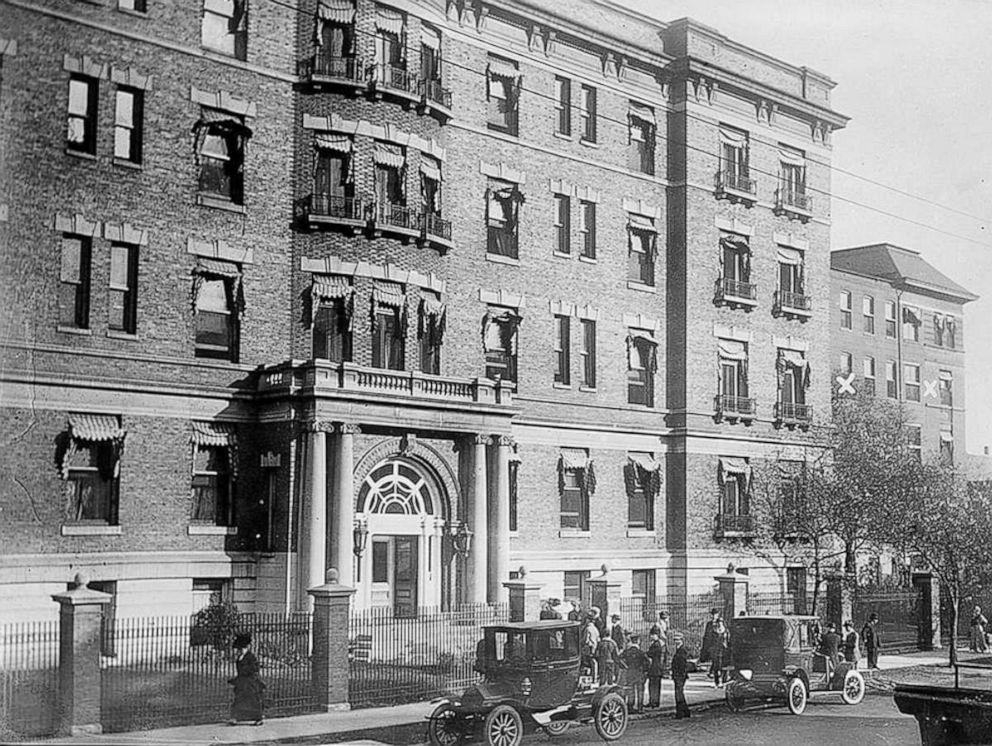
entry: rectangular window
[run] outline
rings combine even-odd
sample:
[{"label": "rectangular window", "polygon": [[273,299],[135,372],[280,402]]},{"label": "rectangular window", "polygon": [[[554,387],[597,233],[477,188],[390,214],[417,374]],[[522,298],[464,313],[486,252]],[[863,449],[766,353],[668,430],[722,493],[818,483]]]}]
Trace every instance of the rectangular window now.
[{"label": "rectangular window", "polygon": [[201,45],[207,49],[242,60],[246,60],[247,24],[247,0],[204,0],[201,33]]},{"label": "rectangular window", "polygon": [[570,385],[570,317],[563,315],[554,316],[556,330],[555,337],[555,365],[554,382],[563,385]]},{"label": "rectangular window", "polygon": [[571,529],[589,531],[588,495],[582,484],[583,469],[571,468],[563,468],[560,512],[560,527],[564,529]]},{"label": "rectangular window", "polygon": [[517,331],[520,318],[514,311],[501,312],[490,310],[484,323],[484,333],[483,337],[486,359],[486,377],[492,380],[503,380],[517,382]]},{"label": "rectangular window", "polygon": [[509,515],[509,530],[515,533],[518,529],[518,489],[519,467],[520,461],[514,458],[509,461],[508,468]]},{"label": "rectangular window", "polygon": [[638,332],[628,334],[628,403],[653,407],[653,400],[656,344],[646,332]]},{"label": "rectangular window", "polygon": [[556,133],[566,136],[571,136],[571,81],[567,78],[555,76],[555,85]]},{"label": "rectangular window", "polygon": [[898,399],[897,368],[896,362],[890,360],[886,362],[886,397],[893,399]]},{"label": "rectangular window", "polygon": [[192,613],[195,614],[206,607],[222,605],[230,600],[231,588],[230,581],[220,578],[193,578],[192,583]]},{"label": "rectangular window", "polygon": [[[722,496],[723,500],[722,513],[725,519],[729,517],[750,516],[750,497],[746,488],[746,481],[743,475],[725,476],[722,488]],[[730,527],[726,524],[725,531]]]},{"label": "rectangular window", "polygon": [[803,295],[802,278],[802,263],[791,263],[779,262],[779,289],[783,295],[783,305],[794,307],[790,302],[795,300],[794,295]]},{"label": "rectangular window", "polygon": [[98,99],[98,80],[74,73],[69,80],[67,124],[67,148],[72,151],[96,155],[96,134]]},{"label": "rectangular window", "polygon": [[721,149],[721,175],[724,186],[746,192],[752,192],[753,188],[749,178],[749,134],[744,131],[721,125],[720,129]]},{"label": "rectangular window", "polygon": [[921,317],[919,309],[912,306],[904,305],[902,308],[902,339],[908,341],[919,342],[920,321]]},{"label": "rectangular window", "polygon": [[645,106],[630,102],[631,111],[628,117],[628,166],[631,170],[650,175],[655,175],[655,158],[656,138],[654,114],[653,110]]},{"label": "rectangular window", "polygon": [[372,367],[394,370],[405,370],[404,342],[402,326],[397,309],[385,307],[378,307],[373,318],[373,334]]},{"label": "rectangular window", "polygon": [[563,581],[563,596],[565,600],[572,599],[580,601],[584,600],[586,589],[586,581],[590,579],[591,572],[587,570],[585,571],[565,571]]},{"label": "rectangular window", "polygon": [[654,492],[652,481],[658,478],[658,474],[654,471],[650,471],[640,466],[641,462],[654,462],[654,456],[650,453],[634,453],[629,455],[628,462],[624,467],[624,476],[628,502],[628,528],[650,531],[654,531]]},{"label": "rectangular window", "polygon": [[951,371],[945,370],[939,370],[939,399],[941,405],[949,407],[953,406],[953,375]]},{"label": "rectangular window", "polygon": [[491,56],[490,55],[487,76],[488,128],[514,136],[518,135],[518,110],[520,78],[517,62]]},{"label": "rectangular window", "polygon": [[[201,193],[225,199],[237,205],[243,205],[244,144],[244,133],[243,126],[231,119],[231,122],[218,122],[202,125],[205,129],[199,151],[200,170],[198,187]],[[232,122],[240,126],[230,126]]]},{"label": "rectangular window", "polygon": [[233,294],[234,290],[234,282],[221,277],[205,276],[200,284],[196,299],[195,310],[195,357],[226,360],[236,362],[238,357],[238,317],[235,311]]},{"label": "rectangular window", "polygon": [[654,602],[656,595],[656,570],[652,569],[645,570],[632,570],[632,595],[642,597],[649,602]]},{"label": "rectangular window", "polygon": [[[420,348],[420,372],[436,375],[440,374],[440,361],[444,321],[443,312],[431,313],[423,301],[420,310],[420,319],[418,329]],[[440,300],[435,297],[433,301],[439,304]]]},{"label": "rectangular window", "polygon": [[110,329],[130,334],[136,334],[138,258],[138,246],[114,243],[111,247],[111,259],[109,293],[109,317],[108,324]]},{"label": "rectangular window", "polygon": [[805,178],[806,174],[805,161],[805,154],[799,151],[781,149],[782,159],[780,163],[780,199],[783,204],[808,210],[808,202],[805,197]]},{"label": "rectangular window", "polygon": [[907,401],[920,402],[920,366],[916,364],[907,364],[904,364],[903,372],[905,389],[905,398]]},{"label": "rectangular window", "polygon": [[119,442],[112,440],[97,441],[74,439],[73,445],[75,450],[69,463],[67,481],[69,491],[70,509],[69,520],[74,523],[92,523],[110,525],[118,525],[119,475]]},{"label": "rectangular window", "polygon": [[873,296],[863,296],[863,331],[868,334],[875,334],[875,302]]},{"label": "rectangular window", "polygon": [[192,484],[193,492],[193,514],[191,519],[195,522],[226,526],[233,525],[233,512],[232,489],[228,447],[196,445],[194,449],[194,460]]},{"label": "rectangular window", "polygon": [[89,313],[91,258],[91,239],[84,237],[65,235],[62,240],[59,300],[59,322],[61,326],[80,329],[89,329]]},{"label": "rectangular window", "polygon": [[751,251],[747,237],[726,233],[721,235],[720,244],[720,252],[722,280],[727,293],[738,297],[753,298],[753,289],[749,287],[750,277]]},{"label": "rectangular window", "polygon": [[586,388],[596,389],[596,321],[583,318],[580,322],[582,332],[580,356],[582,360],[582,376],[581,387]]},{"label": "rectangular window", "polygon": [[588,85],[581,85],[580,113],[580,118],[581,140],[595,143],[597,139],[597,92],[596,88]]},{"label": "rectangular window", "polygon": [[147,4],[146,0],[118,0],[118,8],[122,10],[128,10],[141,13],[147,12]]},{"label": "rectangular window", "polygon": [[580,225],[579,229],[582,246],[582,256],[587,258],[596,259],[596,203],[584,200],[580,200]]},{"label": "rectangular window", "polygon": [[143,94],[141,90],[119,86],[116,92],[114,140],[114,157],[121,160],[140,165],[142,159]]},{"label": "rectangular window", "polygon": [[897,330],[896,315],[896,305],[894,301],[886,301],[884,305],[885,323],[885,337],[895,339]]},{"label": "rectangular window", "polygon": [[494,181],[490,183],[487,192],[487,252],[493,254],[516,259],[518,255],[518,210],[523,198],[515,184]]},{"label": "rectangular window", "polygon": [[653,230],[636,228],[632,226],[628,228],[629,233],[628,280],[650,286],[655,286],[655,255],[657,235]]},{"label": "rectangular window", "polygon": [[853,369],[853,363],[852,354],[845,352],[841,352],[839,355],[839,362],[840,372],[845,375],[852,373]]},{"label": "rectangular window", "polygon": [[863,363],[864,385],[865,392],[870,395],[874,395],[876,390],[876,365],[874,357],[869,356],[864,358]]},{"label": "rectangular window", "polygon": [[953,436],[950,432],[941,432],[939,443],[939,457],[941,462],[946,465],[952,464],[954,459]]},{"label": "rectangular window", "polygon": [[841,329],[852,329],[853,324],[852,309],[852,294],[848,291],[841,291],[839,295],[839,304],[841,317],[840,322]]},{"label": "rectangular window", "polygon": [[320,147],[317,152],[314,174],[314,194],[311,208],[318,214],[336,217],[357,217],[353,205],[353,183],[349,175],[349,158],[347,154]]},{"label": "rectangular window", "polygon": [[957,335],[956,334],[956,321],[954,317],[950,316],[946,316],[944,319],[944,326],[943,345],[949,348],[954,349],[956,346]]},{"label": "rectangular window", "polygon": [[570,197],[562,194],[555,194],[553,198],[555,211],[554,219],[555,241],[555,250],[559,253],[566,254],[570,254]]},{"label": "rectangular window", "polygon": [[442,83],[441,33],[435,28],[431,27],[426,24],[422,24],[421,63],[421,80],[436,84],[435,89]]},{"label": "rectangular window", "polygon": [[921,432],[921,425],[915,424],[906,424],[905,429],[907,447],[911,456],[915,457],[917,461],[921,460],[922,441]]},{"label": "rectangular window", "polygon": [[334,362],[346,362],[352,360],[352,334],[350,330],[350,319],[346,311],[344,299],[327,299],[321,302],[315,312],[313,331],[313,356],[317,359],[324,359]]}]

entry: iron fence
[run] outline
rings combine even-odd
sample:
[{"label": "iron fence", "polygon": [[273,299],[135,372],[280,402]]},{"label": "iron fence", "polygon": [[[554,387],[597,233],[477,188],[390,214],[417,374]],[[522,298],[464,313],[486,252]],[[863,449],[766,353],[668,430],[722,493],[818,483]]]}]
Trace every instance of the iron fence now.
[{"label": "iron fence", "polygon": [[103,728],[109,732],[137,730],[200,722],[214,722],[227,719],[232,695],[228,681],[235,675],[235,655],[231,645],[235,631],[252,634],[254,652],[260,663],[262,679],[266,685],[264,700],[266,715],[290,715],[312,710],[310,646],[311,619],[309,614],[281,615],[241,614],[231,629],[203,629],[190,617],[171,617],[118,619],[115,632],[115,657],[104,656],[101,663]]},{"label": "iron fence", "polygon": [[877,589],[858,587],[854,591],[853,612],[855,629],[859,631],[872,613],[878,613],[880,634],[884,651],[915,650],[919,648],[920,592],[917,588],[893,589]]},{"label": "iron fence", "polygon": [[420,701],[444,694],[459,693],[478,679],[474,669],[476,646],[482,635],[481,626],[506,622],[509,617],[508,605],[464,605],[448,612],[435,608],[419,608],[416,613],[397,617],[391,607],[371,608],[352,612],[349,624],[349,701],[352,708]]},{"label": "iron fence", "polygon": [[639,635],[642,647],[647,647],[649,630],[658,619],[658,612],[665,610],[668,614],[669,634],[677,632],[682,634],[690,657],[697,657],[700,651],[705,624],[709,619],[709,613],[712,608],[723,609],[723,598],[718,592],[683,596],[675,598],[657,597],[650,600],[643,597],[622,598],[620,605],[621,624],[633,634]]},{"label": "iron fence", "polygon": [[0,627],[0,739],[50,735],[56,731],[58,702],[59,620],[41,622],[25,622],[8,624]]}]

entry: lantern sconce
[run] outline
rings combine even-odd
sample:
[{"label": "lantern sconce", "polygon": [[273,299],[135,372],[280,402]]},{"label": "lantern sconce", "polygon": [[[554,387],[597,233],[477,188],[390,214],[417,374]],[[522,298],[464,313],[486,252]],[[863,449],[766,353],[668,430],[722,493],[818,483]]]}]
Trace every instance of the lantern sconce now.
[{"label": "lantern sconce", "polygon": [[463,559],[470,555],[473,533],[469,529],[466,522],[458,521],[451,524],[449,534],[453,548],[456,554]]},{"label": "lantern sconce", "polygon": [[353,534],[353,551],[356,557],[361,557],[365,550],[367,545],[368,535],[369,533],[366,516],[362,515],[358,515],[354,523]]}]

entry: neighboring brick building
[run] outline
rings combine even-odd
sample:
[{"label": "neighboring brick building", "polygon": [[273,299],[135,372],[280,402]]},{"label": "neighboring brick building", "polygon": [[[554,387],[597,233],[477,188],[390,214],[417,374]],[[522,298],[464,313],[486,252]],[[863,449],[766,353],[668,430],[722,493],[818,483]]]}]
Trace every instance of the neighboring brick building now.
[{"label": "neighboring brick building", "polygon": [[830,413],[829,134],[847,121],[829,107],[832,80],[740,45],[692,20],[663,23],[599,0],[547,4],[421,0],[207,0],[165,4],[149,0],[0,0],[3,174],[0,271],[10,292],[3,310],[1,534],[6,554],[0,585],[19,588],[3,618],[55,613],[49,598],[82,566],[115,596],[118,614],[184,613],[220,596],[261,612],[299,608],[330,565],[359,588],[355,603],[405,607],[501,599],[509,574],[524,564],[547,595],[573,595],[605,561],[626,593],[678,595],[708,589],[730,561],[749,570],[755,584],[780,590],[803,579],[753,552],[755,501],[821,450]]},{"label": "neighboring brick building", "polygon": [[831,252],[831,286],[832,292],[831,345],[834,352],[835,388],[841,395],[851,395],[860,390],[900,403],[904,408],[910,445],[923,459],[938,455],[958,465],[965,464],[965,355],[963,313],[965,304],[979,298],[929,265],[917,252],[888,244],[876,244]]}]

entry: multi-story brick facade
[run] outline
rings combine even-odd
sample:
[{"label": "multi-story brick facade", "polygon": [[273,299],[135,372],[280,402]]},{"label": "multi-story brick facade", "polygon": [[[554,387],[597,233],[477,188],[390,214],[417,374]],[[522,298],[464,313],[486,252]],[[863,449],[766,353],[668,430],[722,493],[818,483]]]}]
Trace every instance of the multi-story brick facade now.
[{"label": "multi-story brick facade", "polygon": [[829,418],[829,135],[847,120],[830,109],[831,80],[742,46],[691,20],[667,24],[594,0],[541,8],[508,0],[469,3],[434,0],[213,0],[182,3],[0,0],[3,113],[2,272],[11,294],[4,308],[2,531],[7,556],[0,584],[20,586],[24,606],[4,613],[36,616],[81,565],[118,596],[118,613],[187,611],[218,593],[259,611],[297,608],[331,565],[358,587],[357,604],[427,605],[500,599],[503,582],[523,564],[548,595],[581,592],[582,579],[606,563],[627,592],[673,595],[706,588],[731,560],[759,583],[779,587],[785,574],[753,550],[756,493],[776,487],[778,461],[802,462],[818,454]]}]

